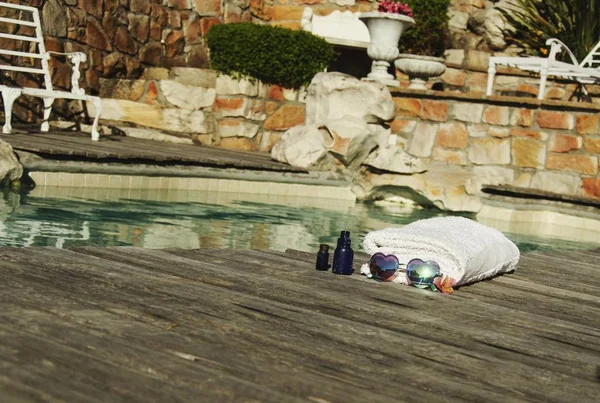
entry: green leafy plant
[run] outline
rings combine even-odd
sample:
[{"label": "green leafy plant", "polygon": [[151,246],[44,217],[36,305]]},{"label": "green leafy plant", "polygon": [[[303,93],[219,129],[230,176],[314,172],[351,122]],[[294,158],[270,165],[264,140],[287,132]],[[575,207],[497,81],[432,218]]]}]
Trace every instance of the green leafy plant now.
[{"label": "green leafy plant", "polygon": [[448,9],[450,4],[450,0],[408,0],[407,2],[413,11],[415,21],[415,25],[409,28],[400,38],[399,48],[402,53],[407,53],[431,56],[442,56],[445,50],[448,33]]},{"label": "green leafy plant", "polygon": [[515,29],[507,38],[515,44],[525,49],[526,53],[533,55],[547,55],[548,49],[545,43],[549,38],[557,38],[568,46],[579,60],[583,59],[600,39],[600,3],[594,0],[515,0],[515,5],[501,10],[506,19]]},{"label": "green leafy plant", "polygon": [[250,77],[267,83],[280,85],[287,88],[298,88],[309,83],[315,74],[327,68],[335,58],[333,46],[322,39],[308,32],[291,30],[286,28],[245,23],[215,25],[208,33],[206,38],[210,53],[210,60],[212,68],[227,74]]}]

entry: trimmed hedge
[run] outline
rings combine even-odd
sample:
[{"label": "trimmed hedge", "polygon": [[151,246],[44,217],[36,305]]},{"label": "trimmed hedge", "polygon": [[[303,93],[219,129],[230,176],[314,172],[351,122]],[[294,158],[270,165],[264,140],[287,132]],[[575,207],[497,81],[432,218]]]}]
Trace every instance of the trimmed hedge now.
[{"label": "trimmed hedge", "polygon": [[310,82],[315,74],[327,68],[334,59],[334,51],[333,46],[322,39],[306,31],[296,31],[285,28],[247,23],[215,25],[208,33],[206,38],[210,53],[210,62],[213,69],[235,76],[248,76],[270,84],[276,84],[283,87],[296,89]]}]

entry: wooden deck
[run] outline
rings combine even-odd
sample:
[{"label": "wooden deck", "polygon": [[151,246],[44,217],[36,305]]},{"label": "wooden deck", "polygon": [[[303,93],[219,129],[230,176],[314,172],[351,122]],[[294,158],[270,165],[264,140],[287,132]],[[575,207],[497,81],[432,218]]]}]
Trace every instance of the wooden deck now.
[{"label": "wooden deck", "polygon": [[177,144],[119,136],[102,136],[99,142],[91,141],[89,134],[67,131],[59,131],[44,133],[22,128],[9,135],[0,134],[0,139],[7,141],[16,151],[21,150],[37,154],[49,159],[84,159],[92,162],[110,160],[111,162],[136,163],[180,164],[232,168],[289,172],[304,172],[306,171],[272,160],[268,153],[240,151],[206,146]]},{"label": "wooden deck", "polygon": [[462,288],[450,296],[393,284],[378,284],[358,275],[346,277],[314,270],[312,254],[227,250],[159,250],[91,247],[66,250],[47,248],[0,248],[0,395],[3,401],[93,401],[316,402],[445,402],[449,401],[514,402],[597,402],[600,395],[600,252],[562,252],[524,255],[515,273]]}]

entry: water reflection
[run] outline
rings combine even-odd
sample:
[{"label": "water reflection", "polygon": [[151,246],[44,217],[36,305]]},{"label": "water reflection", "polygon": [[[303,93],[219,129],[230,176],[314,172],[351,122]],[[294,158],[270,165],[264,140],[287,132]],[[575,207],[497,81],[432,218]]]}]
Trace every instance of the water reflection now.
[{"label": "water reflection", "polygon": [[[55,247],[84,246],[132,246],[148,248],[240,248],[284,250],[290,248],[307,251],[316,251],[320,242],[334,245],[341,229],[351,230],[354,248],[360,249],[360,242],[368,231],[393,226],[401,226],[418,219],[442,215],[440,211],[378,206],[320,199],[262,195],[244,195],[235,193],[150,191],[139,195],[134,199],[106,191],[98,191],[93,198],[78,191],[75,195],[64,189],[60,191],[39,188],[28,194],[4,193],[0,201],[0,246],[51,246]],[[524,250],[566,248],[590,248],[596,245],[526,235],[507,234]]]}]

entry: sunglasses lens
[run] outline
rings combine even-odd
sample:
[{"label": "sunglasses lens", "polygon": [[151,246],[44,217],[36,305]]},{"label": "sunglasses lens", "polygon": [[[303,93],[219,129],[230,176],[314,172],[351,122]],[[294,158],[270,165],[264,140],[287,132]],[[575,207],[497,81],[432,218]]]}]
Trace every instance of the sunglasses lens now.
[{"label": "sunglasses lens", "polygon": [[440,272],[440,267],[438,263],[432,260],[424,262],[426,263],[433,267],[433,268],[437,273],[439,276]]},{"label": "sunglasses lens", "polygon": [[381,253],[376,253],[371,257],[370,264],[370,268],[371,274],[384,281],[390,278],[395,274],[399,267],[399,262],[396,256],[392,255],[385,255]]},{"label": "sunglasses lens", "polygon": [[433,261],[429,261],[425,262],[419,259],[412,259],[407,266],[407,278],[410,284],[418,288],[428,288],[432,286],[435,278],[439,276],[440,272],[439,265]]},{"label": "sunglasses lens", "polygon": [[413,260],[409,261],[406,267],[407,272],[413,271],[417,266],[423,264],[424,262],[420,259],[411,259]]}]

